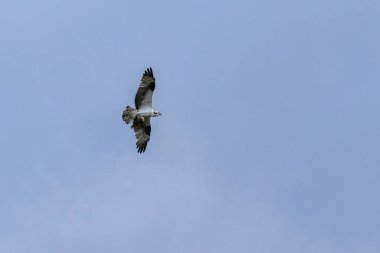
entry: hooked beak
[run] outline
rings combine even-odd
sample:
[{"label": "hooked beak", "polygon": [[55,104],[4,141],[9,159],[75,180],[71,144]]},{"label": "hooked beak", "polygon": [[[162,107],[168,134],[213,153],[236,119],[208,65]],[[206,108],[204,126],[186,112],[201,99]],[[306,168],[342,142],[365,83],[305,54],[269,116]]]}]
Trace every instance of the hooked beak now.
[{"label": "hooked beak", "polygon": [[163,115],[159,112],[158,113],[159,115]]}]

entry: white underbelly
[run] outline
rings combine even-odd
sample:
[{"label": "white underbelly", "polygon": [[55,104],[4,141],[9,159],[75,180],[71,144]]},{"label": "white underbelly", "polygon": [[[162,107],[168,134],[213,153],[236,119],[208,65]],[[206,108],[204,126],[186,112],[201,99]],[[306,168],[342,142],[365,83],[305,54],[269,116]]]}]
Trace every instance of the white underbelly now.
[{"label": "white underbelly", "polygon": [[154,110],[151,108],[141,108],[137,111],[137,115],[144,116],[144,117],[148,116],[152,116],[154,114]]}]

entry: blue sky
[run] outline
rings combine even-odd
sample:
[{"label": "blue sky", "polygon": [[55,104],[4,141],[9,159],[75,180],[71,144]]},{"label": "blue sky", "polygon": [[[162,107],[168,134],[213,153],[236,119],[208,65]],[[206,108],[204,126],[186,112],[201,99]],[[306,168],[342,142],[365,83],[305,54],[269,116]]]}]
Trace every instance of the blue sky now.
[{"label": "blue sky", "polygon": [[[380,252],[379,155],[380,131],[380,32],[380,3],[374,0],[264,1],[88,1],[37,0],[33,1],[4,1],[0,3],[0,112],[3,119],[0,125],[0,251],[8,253],[93,252],[290,252]],[[164,115],[152,120],[152,137],[145,154],[136,154],[133,132],[121,121],[121,112],[127,104],[132,105],[141,74],[150,65],[154,70],[157,83],[153,104]]]}]

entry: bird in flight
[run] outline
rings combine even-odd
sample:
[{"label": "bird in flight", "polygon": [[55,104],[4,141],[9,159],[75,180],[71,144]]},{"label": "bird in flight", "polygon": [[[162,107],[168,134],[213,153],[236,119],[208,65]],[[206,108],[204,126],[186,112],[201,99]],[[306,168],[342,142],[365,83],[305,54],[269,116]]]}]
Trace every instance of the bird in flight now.
[{"label": "bird in flight", "polygon": [[126,108],[123,112],[122,117],[123,121],[127,124],[132,123],[131,127],[134,131],[136,139],[136,146],[138,153],[142,153],[146,151],[147,144],[150,138],[151,129],[150,118],[160,116],[161,113],[152,109],[152,96],[155,89],[155,80],[152,68],[148,68],[144,72],[139,85],[137,92],[135,96],[135,108],[128,106]]}]

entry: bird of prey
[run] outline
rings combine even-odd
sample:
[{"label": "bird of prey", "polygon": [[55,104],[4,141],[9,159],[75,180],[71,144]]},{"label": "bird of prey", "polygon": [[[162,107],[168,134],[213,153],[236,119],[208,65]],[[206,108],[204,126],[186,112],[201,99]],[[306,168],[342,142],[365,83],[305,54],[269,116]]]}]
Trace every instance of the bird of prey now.
[{"label": "bird of prey", "polygon": [[144,72],[139,86],[135,98],[135,108],[128,106],[126,108],[123,112],[122,117],[123,121],[127,124],[132,123],[132,127],[134,131],[136,139],[136,146],[138,153],[142,153],[146,151],[147,144],[150,138],[151,129],[150,118],[159,116],[161,113],[152,109],[152,96],[155,89],[155,79],[153,73],[152,68],[148,68]]}]

